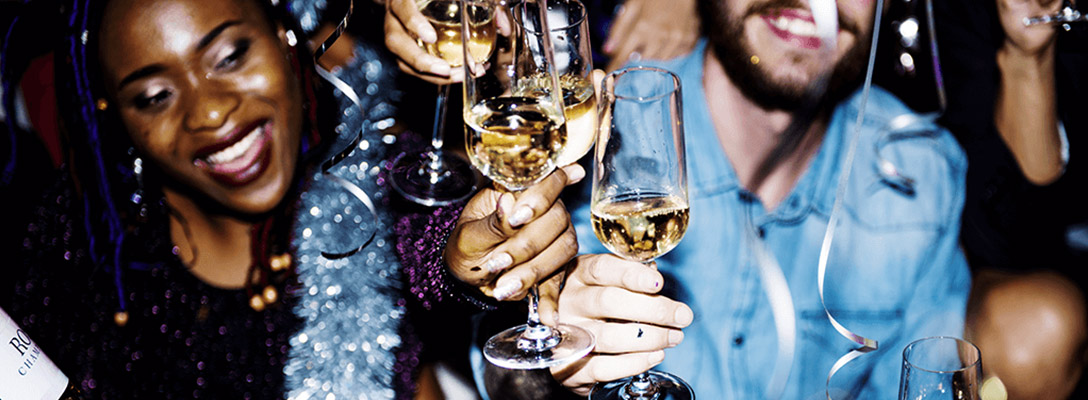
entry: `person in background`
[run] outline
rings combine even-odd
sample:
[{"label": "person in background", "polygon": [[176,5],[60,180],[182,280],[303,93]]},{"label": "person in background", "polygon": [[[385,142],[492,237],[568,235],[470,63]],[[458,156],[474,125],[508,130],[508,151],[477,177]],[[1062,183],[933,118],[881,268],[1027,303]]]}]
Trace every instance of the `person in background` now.
[{"label": "person in background", "polygon": [[1084,269],[1088,264],[1088,200],[1083,189],[1088,179],[1088,165],[1085,161],[1088,99],[1083,95],[1088,88],[1088,33],[1080,23],[1073,23],[1068,31],[1057,25],[1024,26],[1024,18],[1055,14],[1066,5],[1061,1],[999,0],[934,2],[937,36],[950,106],[941,120],[961,141],[969,161],[966,203],[963,216],[962,243],[975,276],[965,336],[981,348],[985,372],[1002,380],[1010,399],[1051,399],[1082,398],[1087,394],[1082,372],[1088,356],[1088,320],[1086,314]]}]

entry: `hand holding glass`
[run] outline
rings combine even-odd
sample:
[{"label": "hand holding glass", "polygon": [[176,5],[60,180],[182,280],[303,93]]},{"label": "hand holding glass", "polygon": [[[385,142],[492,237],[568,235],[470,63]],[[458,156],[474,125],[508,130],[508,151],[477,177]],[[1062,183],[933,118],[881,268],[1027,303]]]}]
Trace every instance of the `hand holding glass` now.
[{"label": "hand holding glass", "polygon": [[[553,97],[559,86],[552,59],[550,36],[543,35],[540,42],[517,27],[509,8],[494,3],[497,32],[494,51],[485,60],[468,57],[472,47],[464,46],[464,121],[466,133],[466,148],[473,165],[503,189],[514,192],[526,189],[544,178],[556,168],[556,156],[567,140],[562,98]],[[515,369],[538,369],[564,364],[584,357],[594,346],[593,336],[585,329],[563,324],[551,327],[541,323],[537,309],[537,289],[535,284],[528,292],[529,314],[527,324],[509,329],[490,338],[484,347],[484,356],[491,362],[501,367]],[[523,15],[538,20],[547,32],[548,25],[539,12]],[[462,26],[463,35],[467,35],[467,27]],[[543,51],[533,53],[532,46]]]},{"label": "hand holding glass", "polygon": [[[656,68],[636,67],[612,72],[604,79],[600,123],[594,154],[591,218],[596,236],[613,254],[628,260],[639,261],[648,265],[678,245],[686,231],[689,215],[681,103],[680,79],[670,72]],[[689,400],[695,398],[690,387],[676,376],[658,371],[648,371],[627,379],[597,384],[590,395],[590,400]]]}]

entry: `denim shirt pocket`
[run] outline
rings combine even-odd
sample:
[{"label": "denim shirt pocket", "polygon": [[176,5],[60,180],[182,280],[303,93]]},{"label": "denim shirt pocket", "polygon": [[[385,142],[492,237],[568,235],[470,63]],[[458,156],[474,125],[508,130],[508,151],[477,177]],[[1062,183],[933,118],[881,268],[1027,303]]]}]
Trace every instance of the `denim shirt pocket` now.
[{"label": "denim shirt pocket", "polygon": [[[794,382],[798,390],[796,398],[801,399],[819,398],[826,399],[825,392],[828,388],[827,376],[834,364],[838,359],[859,346],[838,333],[831,324],[824,310],[801,310],[798,325],[798,345],[795,365],[805,369],[815,369],[819,372],[805,371],[795,371],[793,375],[801,380]],[[855,308],[851,309],[829,309],[831,313],[838,322],[856,334],[882,342],[886,340],[890,341],[899,332],[904,321],[904,314],[901,309],[893,308],[888,309],[874,308],[870,309]],[[840,399],[858,398],[870,375],[878,365],[879,354],[889,350],[880,347],[876,352],[863,355],[846,364],[831,380],[830,387],[833,398]]]}]

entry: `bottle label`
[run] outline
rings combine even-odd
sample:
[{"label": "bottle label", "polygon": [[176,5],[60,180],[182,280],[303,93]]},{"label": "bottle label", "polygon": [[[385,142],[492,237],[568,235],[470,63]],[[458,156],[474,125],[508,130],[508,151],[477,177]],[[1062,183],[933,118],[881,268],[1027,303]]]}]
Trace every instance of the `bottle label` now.
[{"label": "bottle label", "polygon": [[68,379],[31,339],[4,311],[0,308],[0,400],[57,400],[68,386]]}]

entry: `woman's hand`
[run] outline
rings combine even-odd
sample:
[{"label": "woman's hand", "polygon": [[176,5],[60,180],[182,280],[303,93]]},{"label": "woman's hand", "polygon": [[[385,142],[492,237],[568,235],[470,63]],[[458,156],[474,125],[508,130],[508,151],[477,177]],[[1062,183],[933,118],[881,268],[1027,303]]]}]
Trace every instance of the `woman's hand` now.
[{"label": "woman's hand", "polygon": [[415,0],[387,0],[384,23],[385,43],[388,48],[397,58],[398,65],[401,71],[420,78],[431,83],[440,85],[458,82],[462,80],[463,73],[461,68],[453,68],[444,60],[428,53],[417,43],[417,39],[426,43],[434,43],[437,39],[437,34],[433,27],[421,13]]},{"label": "woman's hand", "polygon": [[567,211],[558,197],[564,187],[579,181],[586,175],[581,165],[573,164],[556,170],[542,181],[519,193],[503,192],[488,188],[478,193],[469,201],[461,215],[445,249],[446,261],[453,275],[462,281],[477,287],[486,295],[502,300],[513,300],[523,298],[531,286],[552,275],[577,254],[578,247],[574,229]]},{"label": "woman's hand", "polygon": [[558,381],[580,395],[587,395],[594,383],[616,380],[645,371],[664,360],[664,349],[674,347],[683,340],[682,329],[693,321],[693,313],[688,306],[657,294],[662,288],[663,277],[656,269],[637,262],[627,261],[611,255],[583,255],[574,260],[564,285],[560,276],[541,285],[540,315],[543,322],[554,325],[560,316],[563,323],[576,325],[591,331],[597,340],[593,353],[571,364],[553,368],[551,372]]},{"label": "woman's hand", "polygon": [[672,1],[650,0],[626,0],[611,27],[602,51],[611,58],[606,70],[611,71],[618,69],[628,62],[643,59],[669,59],[686,53],[693,48],[699,37],[699,20],[696,14],[695,0],[676,0]]}]

